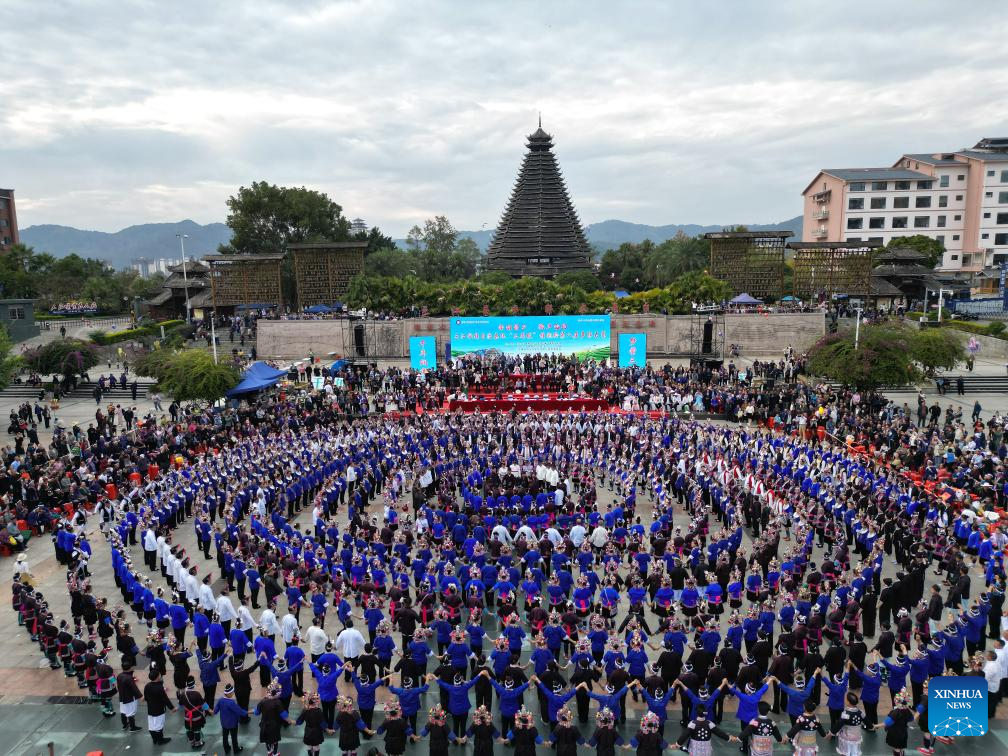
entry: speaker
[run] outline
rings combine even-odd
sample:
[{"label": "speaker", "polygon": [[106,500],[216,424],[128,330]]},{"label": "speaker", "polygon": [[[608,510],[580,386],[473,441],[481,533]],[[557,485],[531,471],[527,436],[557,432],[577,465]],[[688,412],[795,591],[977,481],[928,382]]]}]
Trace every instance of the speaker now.
[{"label": "speaker", "polygon": [[711,320],[707,320],[704,324],[703,329],[702,346],[701,353],[705,355],[712,353],[712,347],[713,329],[714,325]]},{"label": "speaker", "polygon": [[355,324],[353,328],[355,354],[358,356],[365,356],[365,328],[363,324]]}]

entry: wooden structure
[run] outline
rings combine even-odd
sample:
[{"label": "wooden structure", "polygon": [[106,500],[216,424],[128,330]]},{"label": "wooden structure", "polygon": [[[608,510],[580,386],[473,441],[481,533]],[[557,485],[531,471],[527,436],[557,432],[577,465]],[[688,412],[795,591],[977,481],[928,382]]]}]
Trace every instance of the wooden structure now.
[{"label": "wooden structure", "polygon": [[288,244],[288,250],[292,254],[297,296],[297,305],[299,309],[321,304],[332,305],[345,299],[352,278],[363,271],[364,254],[367,246],[367,241],[347,241]]},{"label": "wooden structure", "polygon": [[527,150],[509,201],[488,248],[486,269],[502,271],[516,277],[531,276],[550,278],[567,271],[590,270],[592,253],[569,195],[552,149],[552,138],[541,127],[528,137]]},{"label": "wooden structure", "polygon": [[716,232],[703,235],[710,241],[711,251],[709,274],[727,282],[735,293],[746,292],[758,298],[773,297],[779,299],[783,296],[784,274],[784,258],[786,239],[794,234],[790,231],[766,231],[762,232]]},{"label": "wooden structure", "polygon": [[165,280],[161,290],[143,304],[147,309],[149,316],[156,319],[187,318],[186,306],[188,293],[188,302],[194,318],[202,320],[202,313],[196,312],[209,304],[210,283],[209,276],[210,270],[208,266],[197,260],[186,260],[184,272],[182,263],[168,267],[168,276]]},{"label": "wooden structure", "polygon": [[879,242],[793,242],[786,246],[795,252],[792,259],[793,273],[792,293],[800,299],[813,300],[829,299],[835,294],[842,294],[854,297],[864,297],[870,294],[870,283],[875,251],[883,245]]},{"label": "wooden structure", "polygon": [[281,253],[253,254],[207,255],[203,259],[209,266],[213,308],[256,305],[281,308],[283,304],[282,281],[282,265],[285,255]]}]

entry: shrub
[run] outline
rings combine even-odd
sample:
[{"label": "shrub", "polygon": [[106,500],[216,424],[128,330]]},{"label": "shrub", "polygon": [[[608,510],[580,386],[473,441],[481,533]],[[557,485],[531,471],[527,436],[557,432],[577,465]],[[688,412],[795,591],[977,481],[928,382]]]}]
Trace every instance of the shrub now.
[{"label": "shrub", "polygon": [[999,337],[1006,331],[1006,324],[1002,321],[993,321],[986,326],[987,335]]}]

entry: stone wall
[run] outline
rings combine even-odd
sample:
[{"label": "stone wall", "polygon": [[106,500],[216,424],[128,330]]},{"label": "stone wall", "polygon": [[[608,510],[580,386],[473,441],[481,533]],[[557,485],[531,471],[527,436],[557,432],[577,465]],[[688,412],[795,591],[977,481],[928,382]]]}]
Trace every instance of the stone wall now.
[{"label": "stone wall", "polygon": [[[780,355],[789,345],[799,352],[806,350],[825,334],[825,316],[821,313],[799,313],[795,314],[729,314],[725,316],[725,346],[739,344],[745,357],[766,357]],[[328,320],[284,321],[259,320],[257,350],[260,358],[279,359],[300,359],[310,352],[322,357],[351,351],[354,343],[351,328],[360,325],[361,321]],[[612,315],[611,349],[616,355],[618,334],[622,332],[643,332],[647,334],[648,356],[682,355],[690,352],[691,315]],[[420,318],[403,321],[377,321],[363,326],[367,354],[383,358],[403,358],[408,356],[410,336],[436,336],[439,356],[443,354],[449,335],[449,317],[437,318]]]}]

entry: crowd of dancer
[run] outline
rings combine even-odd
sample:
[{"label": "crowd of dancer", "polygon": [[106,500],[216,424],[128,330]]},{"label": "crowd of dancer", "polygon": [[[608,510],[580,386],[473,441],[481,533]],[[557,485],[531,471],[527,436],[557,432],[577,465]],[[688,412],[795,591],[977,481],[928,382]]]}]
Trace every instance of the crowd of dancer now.
[{"label": "crowd of dancer", "polygon": [[[535,356],[523,364],[461,365],[441,370],[431,386],[503,385],[520,373],[539,383],[615,392],[671,390],[724,393],[726,405],[761,407],[729,427],[661,414],[432,413],[397,415],[347,413],[326,389],[168,426],[143,421],[132,437],[103,432],[76,437],[73,463],[42,461],[8,490],[14,507],[72,501],[94,503],[120,597],[95,596],[90,579],[96,561],[78,505],[71,520],[55,523],[56,558],[66,566],[68,596],[45,596],[18,573],[12,590],[19,621],[54,670],[63,669],[110,718],[117,698],[122,729],[134,732],[139,701],[146,706],[152,742],[164,744],[167,716],[177,710],[191,748],[203,749],[208,718],[218,717],[225,753],[239,752],[242,728],[258,715],[259,741],[276,754],[287,727],[299,723],[310,755],[330,736],[348,754],[369,740],[389,754],[403,754],[410,741],[426,740],[432,753],[471,741],[476,755],[492,754],[497,739],[528,755],[547,742],[565,755],[585,744],[606,755],[621,745],[651,756],[675,745],[706,755],[714,738],[737,740],[743,752],[764,756],[784,737],[804,756],[828,738],[850,756],[878,729],[897,756],[907,747],[916,721],[922,753],[933,753],[937,738],[928,731],[926,684],[936,674],[985,676],[992,716],[1006,686],[1004,534],[981,513],[1004,498],[1002,458],[983,427],[963,436],[953,418],[925,441],[909,413],[881,398],[791,383],[793,359],[759,368],[774,386],[726,371],[624,371]],[[383,390],[420,385],[414,374],[392,370],[356,376],[341,387],[369,403]],[[935,441],[973,454],[932,457],[927,446]],[[629,697],[646,711],[628,730]],[[888,429],[897,435],[892,444],[873,442]]]}]

